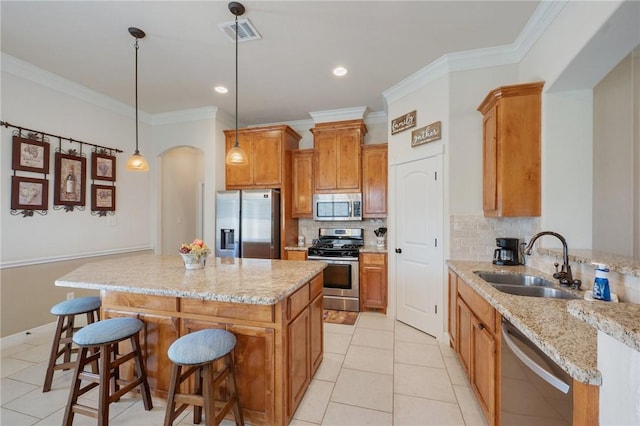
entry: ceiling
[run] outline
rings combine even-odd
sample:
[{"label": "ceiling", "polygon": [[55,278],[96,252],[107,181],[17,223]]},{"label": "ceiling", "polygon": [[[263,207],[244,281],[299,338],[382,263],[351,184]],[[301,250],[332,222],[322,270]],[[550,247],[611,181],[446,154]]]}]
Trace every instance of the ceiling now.
[{"label": "ceiling", "polygon": [[[448,53],[512,44],[538,6],[539,1],[326,1],[243,1],[246,11],[242,18],[248,18],[261,35],[262,39],[239,44],[239,120],[246,125],[310,119],[311,112],[364,106],[371,112],[384,110],[383,91]],[[134,39],[127,30],[130,25],[144,30],[147,36],[139,42],[139,108],[151,114],[215,106],[234,116],[235,45],[217,25],[235,20],[224,1],[13,1],[1,0],[1,51],[129,105],[134,105]],[[344,65],[349,71],[345,77],[337,78],[330,73],[336,65]],[[212,90],[215,85],[226,85],[230,91],[223,96]]]}]

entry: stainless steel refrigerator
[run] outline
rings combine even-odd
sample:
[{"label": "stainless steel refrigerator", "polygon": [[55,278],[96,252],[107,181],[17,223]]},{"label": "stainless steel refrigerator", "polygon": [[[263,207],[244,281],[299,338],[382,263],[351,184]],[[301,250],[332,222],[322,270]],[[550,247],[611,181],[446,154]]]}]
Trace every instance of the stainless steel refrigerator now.
[{"label": "stainless steel refrigerator", "polygon": [[232,257],[276,259],[280,257],[280,192],[276,190],[237,190],[233,191],[218,191],[216,195],[216,257]]}]

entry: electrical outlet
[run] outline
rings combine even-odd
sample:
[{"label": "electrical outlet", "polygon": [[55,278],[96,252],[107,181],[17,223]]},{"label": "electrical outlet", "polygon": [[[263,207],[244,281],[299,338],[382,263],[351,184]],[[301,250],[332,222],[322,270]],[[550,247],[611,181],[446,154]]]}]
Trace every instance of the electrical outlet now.
[{"label": "electrical outlet", "polygon": [[67,301],[68,300],[71,300],[75,298],[74,292],[68,292],[66,296]]}]

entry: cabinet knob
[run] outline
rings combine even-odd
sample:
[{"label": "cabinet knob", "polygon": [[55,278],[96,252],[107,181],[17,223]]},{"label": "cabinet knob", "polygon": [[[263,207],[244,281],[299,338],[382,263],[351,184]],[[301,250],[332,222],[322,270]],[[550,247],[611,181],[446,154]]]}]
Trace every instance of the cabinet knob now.
[{"label": "cabinet knob", "polygon": [[402,250],[401,248],[397,248],[396,247],[395,252],[400,254],[401,252],[402,254]]},{"label": "cabinet knob", "polygon": [[485,327],[484,325],[480,323],[479,325],[478,323],[478,327],[481,332],[483,329],[484,331]]}]

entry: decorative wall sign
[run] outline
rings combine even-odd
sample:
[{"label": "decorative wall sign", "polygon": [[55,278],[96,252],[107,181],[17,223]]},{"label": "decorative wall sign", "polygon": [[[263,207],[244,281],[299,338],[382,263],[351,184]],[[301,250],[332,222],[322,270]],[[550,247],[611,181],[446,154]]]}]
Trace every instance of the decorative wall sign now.
[{"label": "decorative wall sign", "polygon": [[402,116],[392,120],[391,125],[391,133],[392,135],[403,131],[416,126],[417,120],[417,111],[413,111]]},{"label": "decorative wall sign", "polygon": [[430,142],[441,139],[441,122],[439,121],[429,125],[416,130],[412,131],[411,146],[414,147]]},{"label": "decorative wall sign", "polygon": [[[39,179],[16,176],[12,176],[12,187],[11,210],[41,210],[46,211],[48,207],[48,185],[49,181],[46,179]],[[23,212],[25,216],[30,215]]]},{"label": "decorative wall sign", "polygon": [[103,185],[91,184],[92,195],[91,208],[92,212],[110,212],[115,211],[116,207],[116,187]]},{"label": "decorative wall sign", "polygon": [[91,160],[92,160],[92,166],[91,177],[92,179],[108,181],[116,181],[116,157],[105,153],[93,152]]},{"label": "decorative wall sign", "polygon": [[49,157],[50,147],[49,143],[32,139],[23,138],[19,136],[13,136],[13,149],[12,166],[13,170],[49,174]]},{"label": "decorative wall sign", "polygon": [[[71,154],[65,154],[58,152],[55,155],[54,203],[54,205],[75,206],[85,206],[85,187],[86,165],[86,158]],[[66,210],[73,210],[72,208]]]}]

